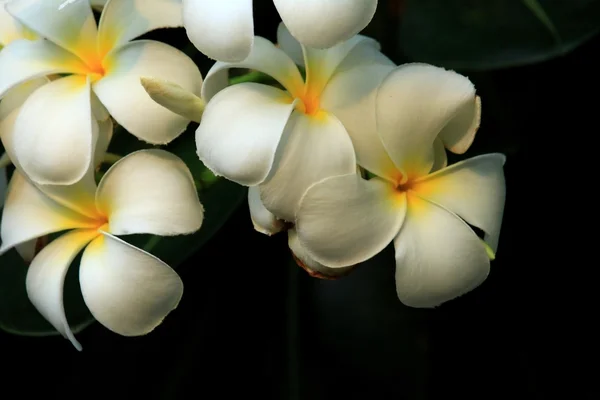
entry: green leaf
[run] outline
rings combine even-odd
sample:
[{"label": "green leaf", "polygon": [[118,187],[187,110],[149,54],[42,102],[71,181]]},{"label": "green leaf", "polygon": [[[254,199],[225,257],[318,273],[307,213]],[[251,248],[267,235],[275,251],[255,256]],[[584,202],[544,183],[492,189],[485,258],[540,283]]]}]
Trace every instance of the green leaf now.
[{"label": "green leaf", "polygon": [[428,63],[454,69],[482,70],[503,68],[540,62],[568,53],[592,37],[600,31],[600,1],[596,0],[487,0],[483,1],[465,0],[407,0],[406,9],[401,19],[399,47],[402,52],[411,60]]},{"label": "green leaf", "polygon": [[[158,257],[175,269],[210,239],[228,219],[236,208],[246,199],[247,189],[224,179],[215,177],[199,160],[197,156],[192,125],[188,131],[164,148],[182,158],[191,171],[199,191],[199,196],[205,210],[205,218],[201,229],[195,234],[164,238],[147,235],[120,236],[125,240],[132,244],[145,249]],[[25,286],[27,267],[16,251],[12,250],[0,258],[0,328],[5,331],[26,336],[41,336],[58,335],[57,331],[40,315],[28,299]],[[67,275],[65,286],[65,310],[70,325],[76,334],[95,321],[85,305],[79,287],[78,278],[79,256],[73,263]],[[118,129],[109,149],[111,153],[125,155],[136,150],[153,147],[136,139],[122,129]]]}]

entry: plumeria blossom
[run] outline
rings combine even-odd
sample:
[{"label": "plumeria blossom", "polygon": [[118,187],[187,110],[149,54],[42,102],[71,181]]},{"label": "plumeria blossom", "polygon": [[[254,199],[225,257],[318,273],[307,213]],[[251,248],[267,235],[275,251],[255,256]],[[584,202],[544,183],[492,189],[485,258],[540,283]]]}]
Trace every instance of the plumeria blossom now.
[{"label": "plumeria blossom", "polygon": [[66,318],[63,303],[64,278],[75,256],[83,250],[79,275],[80,285],[85,302],[94,317],[108,329],[125,336],[143,335],[153,330],[179,302],[183,291],[183,285],[177,274],[162,261],[114,236],[144,233],[166,236],[192,233],[200,228],[203,218],[203,212],[190,171],[179,157],[162,150],[142,150],[130,154],[115,163],[105,174],[97,187],[78,186],[79,192],[72,192],[71,200],[78,208],[66,207],[50,198],[18,170],[13,174],[1,222],[0,233],[2,239],[1,254],[18,245],[55,232],[68,231],[42,249],[35,257],[29,267],[26,282],[28,296],[37,309],[60,333],[71,341],[77,349],[81,349],[70,328]]},{"label": "plumeria blossom", "polygon": [[[250,57],[239,63],[216,62],[207,75],[202,90],[202,97],[207,103],[199,126],[196,132],[196,144],[199,157],[214,173],[246,186],[259,186],[260,198],[266,208],[280,219],[293,222],[299,199],[309,186],[325,177],[355,172],[357,159],[353,144],[369,143],[368,138],[362,137],[362,132],[375,131],[374,93],[381,80],[394,68],[394,64],[379,52],[379,43],[361,35],[327,50],[302,47],[291,36],[283,24],[278,31],[279,49],[264,38],[256,37]],[[226,87],[228,72],[232,68],[247,68],[262,71],[277,80],[284,89],[257,83],[241,83]],[[296,64],[306,67],[306,79],[303,78]]]},{"label": "plumeria blossom", "polygon": [[[199,50],[211,58],[221,61],[232,62],[240,62],[249,56],[254,45],[253,0],[229,0],[225,1],[203,0],[183,0],[183,20],[189,39]],[[279,14],[293,36],[305,46],[316,48],[328,48],[350,39],[366,27],[373,17],[377,7],[377,0],[272,0]]]},{"label": "plumeria blossom", "polygon": [[[297,215],[296,227],[299,244],[309,257],[330,268],[344,268],[368,260],[392,242],[395,246],[397,295],[404,304],[416,307],[433,307],[472,290],[486,279],[490,268],[490,260],[497,248],[505,200],[505,187],[503,171],[505,157],[500,154],[481,155],[447,167],[444,147],[436,146],[436,138],[458,143],[473,135],[480,124],[472,84],[461,75],[435,67],[409,64],[394,70],[383,82],[377,94],[377,132],[385,152],[371,154],[371,160],[381,160],[377,176],[368,180],[355,173],[327,178],[309,188],[303,197]],[[467,224],[483,229],[485,233],[484,243]]]},{"label": "plumeria blossom", "polygon": [[0,99],[21,83],[47,76],[53,81],[32,93],[24,103],[14,126],[14,152],[24,171],[31,179],[40,184],[72,184],[82,178],[93,155],[92,150],[97,137],[94,133],[93,118],[103,118],[109,114],[121,125],[135,136],[149,143],[160,144],[168,143],[185,130],[189,120],[166,109],[152,100],[139,83],[140,76],[152,76],[169,80],[193,92],[199,91],[202,83],[201,74],[192,60],[179,50],[160,42],[145,40],[130,41],[136,37],[156,28],[181,26],[181,3],[176,0],[107,0],[97,27],[89,0],[12,0],[5,4],[5,10],[23,26],[37,34],[42,39],[13,41],[0,52]]}]

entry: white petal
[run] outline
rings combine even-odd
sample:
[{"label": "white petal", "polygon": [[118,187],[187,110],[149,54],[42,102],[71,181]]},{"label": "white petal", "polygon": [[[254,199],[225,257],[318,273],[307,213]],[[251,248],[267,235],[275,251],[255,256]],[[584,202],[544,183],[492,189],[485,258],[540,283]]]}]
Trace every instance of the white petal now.
[{"label": "white petal", "polygon": [[20,108],[29,96],[39,88],[51,81],[46,77],[42,77],[26,81],[14,87],[6,92],[0,103],[0,124],[14,111]]},{"label": "white petal", "polygon": [[109,220],[110,232],[117,235],[147,233],[165,236],[192,233],[200,228],[203,218],[203,208],[199,201],[193,178],[188,168],[180,158],[164,150],[153,149],[137,151],[126,156],[113,165],[102,178],[97,193],[97,207]]},{"label": "white petal", "polygon": [[160,324],[170,311],[176,308],[183,294],[183,283],[177,274],[167,265],[157,258],[115,237],[105,233],[87,246],[82,258],[79,277],[84,300],[94,317],[103,325],[114,332],[126,336],[137,336],[147,334]]},{"label": "white petal", "polygon": [[172,82],[193,93],[199,94],[202,84],[202,77],[196,65],[187,55],[175,48],[160,42],[146,40],[129,43],[107,57],[108,66],[105,77],[94,83],[93,90],[118,123],[138,138],[153,144],[166,144],[181,134],[186,128],[190,121],[166,109],[152,100],[140,83],[140,78],[144,76],[162,79]]},{"label": "white petal", "polygon": [[374,16],[377,6],[377,0],[340,0],[334,1],[312,0],[305,0],[300,2],[296,0],[273,0],[281,17],[294,37],[306,46],[318,48],[327,48],[349,39],[366,27]]},{"label": "white petal", "polygon": [[38,238],[27,241],[15,246],[15,249],[25,262],[25,263],[29,264],[34,258],[38,249],[39,245],[47,244],[48,236],[44,236],[39,238]]},{"label": "white petal", "polygon": [[317,116],[308,116],[297,112],[292,115],[283,135],[285,139],[280,146],[278,157],[280,157],[272,177],[260,185],[261,198],[266,208],[280,218],[289,221],[294,221],[295,215],[300,199],[307,189],[313,184],[328,177],[356,172],[356,160],[351,141],[344,127],[335,116],[323,112]]},{"label": "white petal", "polygon": [[[106,120],[98,122],[98,132],[99,130],[98,138],[94,152],[94,159],[93,163],[90,168],[93,174],[95,173],[95,169],[101,164],[103,160],[111,141],[114,127],[111,119]],[[94,191],[95,193],[95,186]]]},{"label": "white petal", "polygon": [[347,274],[353,269],[354,266],[338,268],[329,268],[313,259],[302,245],[295,229],[288,229],[288,245],[297,264],[307,272],[310,276],[322,279],[334,279]]},{"label": "white petal", "polygon": [[[429,173],[434,162],[434,151],[433,144],[444,128],[453,123],[452,118],[462,118],[463,108],[476,105],[475,90],[473,84],[465,77],[452,71],[424,64],[406,64],[397,68],[386,77],[382,83],[377,95],[377,127],[383,143],[393,161],[404,174],[404,178],[419,176]],[[453,141],[459,148],[464,144],[459,141]],[[463,134],[469,134],[466,128]],[[457,139],[452,133],[451,138]]]},{"label": "white petal", "polygon": [[0,49],[15,40],[27,38],[34,39],[28,31],[4,9],[4,4],[7,1],[0,1]]},{"label": "white petal", "polygon": [[105,54],[114,48],[122,45],[133,39],[158,28],[170,28],[183,26],[181,0],[111,0],[104,9],[100,17],[98,45],[100,54]]},{"label": "white petal", "polygon": [[196,132],[196,145],[200,160],[216,174],[243,185],[251,186],[261,183],[267,178],[275,160],[275,154],[290,115],[294,109],[295,102],[284,92],[274,87],[255,83],[242,83],[227,88],[217,94],[206,106],[202,120]]},{"label": "white petal", "polygon": [[301,44],[292,36],[287,28],[284,23],[280,23],[278,27],[277,34],[277,43],[280,48],[298,65],[304,67],[304,56]]},{"label": "white petal", "polygon": [[453,119],[449,121],[447,125],[442,130],[439,136],[443,141],[446,148],[456,154],[462,154],[466,152],[473,142],[480,125],[481,115],[481,100],[479,96],[475,96],[474,101],[465,102],[456,113]]},{"label": "white petal", "polygon": [[322,107],[335,115],[345,126],[352,140],[355,150],[358,164],[381,177],[391,178],[395,174],[396,168],[385,150],[377,133],[375,105],[377,90],[381,82],[394,68],[393,62],[383,55],[373,43],[368,41],[364,41],[353,48],[337,68],[327,84],[321,97],[321,103]]},{"label": "white petal", "polygon": [[50,0],[11,0],[6,6],[6,10],[24,25],[51,41],[85,60],[95,58],[96,50],[97,27],[89,1]]},{"label": "white petal", "polygon": [[58,332],[71,341],[78,350],[83,349],[75,338],[69,326],[65,313],[63,299],[64,283],[67,272],[73,260],[84,247],[99,234],[96,230],[77,230],[63,235],[45,247],[33,260],[27,272],[26,287],[29,298],[33,304],[46,320],[50,322]]},{"label": "white petal", "polygon": [[7,175],[7,171],[5,167],[0,167],[0,209],[4,204],[7,191],[8,183]]},{"label": "white petal", "polygon": [[0,249],[0,254],[17,245],[48,234],[64,230],[76,228],[91,228],[98,225],[96,221],[85,217],[60,205],[49,198],[25,179],[20,172],[15,171],[12,176],[0,224],[0,235],[2,242]]},{"label": "white petal", "polygon": [[244,68],[260,71],[270,76],[276,80],[287,90],[293,93],[303,89],[304,85],[304,81],[294,61],[282,50],[278,48],[268,40],[261,37],[255,37],[254,43],[250,55],[242,61],[229,63],[223,62],[216,62],[207,73],[202,90],[202,98],[208,102],[218,92],[228,85],[228,77],[229,69],[236,68]]},{"label": "white petal", "polygon": [[248,188],[248,200],[251,219],[255,230],[266,235],[270,236],[284,230],[284,222],[278,219],[269,211],[265,207],[260,198],[260,189],[256,186]]},{"label": "white petal", "polygon": [[29,40],[19,40],[12,43],[0,51],[0,98],[4,97],[7,91],[19,84],[29,80],[53,74],[66,73],[81,73],[86,71],[86,68],[79,59],[68,52],[53,44],[45,40],[27,41]]},{"label": "white petal", "polygon": [[184,89],[180,86],[171,82],[159,79],[142,77],[140,82],[152,100],[171,111],[192,121],[199,123],[205,108],[205,102],[193,93]]},{"label": "white petal", "polygon": [[396,285],[398,297],[404,304],[414,307],[434,307],[470,291],[483,282],[489,273],[489,260],[483,244],[473,231],[455,215],[433,204],[414,195],[409,195],[407,216],[398,236],[393,240],[396,251]]},{"label": "white petal", "polygon": [[14,125],[14,160],[20,164],[26,174],[35,182],[41,184],[72,184],[81,179],[89,167],[96,138],[94,134],[90,95],[90,86],[85,77],[75,75],[56,80],[40,88],[30,95],[21,108]]},{"label": "white petal", "polygon": [[244,60],[249,55],[253,42],[253,34],[254,30],[253,19],[252,0],[229,0],[225,1],[203,0],[183,0],[183,21],[188,37],[195,47],[210,58],[227,62],[235,62]]},{"label": "white petal", "polygon": [[432,173],[446,167],[448,162],[446,150],[443,141],[438,137],[434,142],[434,162],[431,171]]},{"label": "white petal", "polygon": [[406,211],[406,195],[395,192],[392,186],[386,181],[375,178],[367,181],[354,174],[329,178],[311,187],[303,197],[297,214],[296,227],[301,244],[314,259],[331,268],[346,267],[368,260],[384,249],[398,233],[403,222]]},{"label": "white petal", "polygon": [[505,202],[505,182],[503,170],[505,156],[500,154],[486,154],[463,161],[446,168],[417,181],[413,184],[412,189],[422,197],[443,207],[458,215],[470,224],[483,230],[486,234],[485,240],[495,253],[497,249]]}]

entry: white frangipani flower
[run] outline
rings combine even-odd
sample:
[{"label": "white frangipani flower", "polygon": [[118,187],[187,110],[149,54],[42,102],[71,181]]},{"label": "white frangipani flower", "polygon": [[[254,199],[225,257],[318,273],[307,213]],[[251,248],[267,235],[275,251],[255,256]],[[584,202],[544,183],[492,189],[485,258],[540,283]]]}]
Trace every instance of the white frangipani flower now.
[{"label": "white frangipani flower", "polygon": [[44,39],[13,41],[0,52],[0,98],[17,85],[39,77],[69,74],[65,77],[58,77],[31,94],[25,102],[14,126],[14,152],[24,171],[31,179],[40,184],[71,184],[80,180],[89,165],[95,140],[92,118],[108,113],[128,131],[144,141],[155,144],[166,144],[184,131],[190,121],[153,102],[140,84],[140,76],[150,76],[169,80],[193,92],[199,91],[202,83],[201,74],[192,60],[179,50],[163,43],[149,40],[130,41],[136,37],[156,28],[181,26],[181,3],[176,0],[109,0],[103,10],[98,28],[88,1],[40,0],[13,0],[5,5],[6,10],[22,25],[35,32]]},{"label": "white frangipani flower", "polygon": [[[356,170],[356,158],[353,144],[369,143],[361,133],[375,130],[374,93],[380,81],[394,68],[394,64],[379,52],[378,43],[369,38],[358,36],[328,50],[301,48],[281,24],[278,33],[281,50],[262,37],[256,37],[250,57],[239,63],[216,63],[206,76],[201,95],[207,103],[200,125],[196,132],[196,144],[199,157],[214,173],[246,186],[259,186],[261,199],[265,207],[279,219],[293,222],[299,199],[310,185],[326,177],[350,173]],[[227,83],[228,70],[232,68],[248,68],[262,71],[277,80],[286,89],[255,83],[240,83],[221,90]],[[293,60],[307,68],[305,81]]]},{"label": "white frangipani flower", "polygon": [[190,171],[179,157],[162,150],[142,150],[130,154],[120,160],[109,169],[96,188],[79,187],[80,193],[72,192],[72,202],[80,205],[79,209],[66,207],[53,200],[16,170],[11,180],[0,228],[1,242],[0,255],[13,247],[51,233],[69,230],[46,246],[36,255],[28,269],[26,284],[29,298],[43,316],[77,348],[82,349],[74,337],[65,315],[63,303],[63,290],[66,273],[75,256],[84,249],[79,274],[80,285],[85,302],[94,317],[110,330],[125,336],[143,335],[153,330],[178,304],[183,292],[183,285],[176,272],[163,262],[150,254],[125,242],[113,235],[148,233],[165,236],[192,233],[200,228],[203,218],[203,212]]},{"label": "white frangipani flower", "polygon": [[[385,152],[371,154],[371,161],[380,160],[377,177],[367,180],[355,174],[328,178],[314,185],[305,193],[297,214],[296,228],[300,244],[309,257],[331,268],[343,268],[365,261],[378,253],[393,241],[396,255],[396,286],[399,299],[410,307],[433,307],[470,291],[486,279],[490,266],[488,254],[492,257],[497,247],[505,200],[505,187],[503,171],[505,157],[500,154],[481,155],[445,168],[445,150],[434,144],[437,137],[454,144],[470,142],[479,124],[479,114],[473,86],[465,77],[450,71],[416,64],[399,67],[384,80],[377,94],[377,119],[378,133]],[[481,228],[486,233],[484,243],[467,224]]]},{"label": "white frangipani flower", "polygon": [[[253,0],[229,0],[225,1],[203,0],[183,0],[183,20],[189,39],[198,49],[209,57],[220,61],[237,62],[244,60],[250,54],[254,41]],[[273,0],[282,19],[296,39],[306,46],[316,48],[328,48],[350,39],[366,27],[373,17],[377,7],[377,0]]]}]

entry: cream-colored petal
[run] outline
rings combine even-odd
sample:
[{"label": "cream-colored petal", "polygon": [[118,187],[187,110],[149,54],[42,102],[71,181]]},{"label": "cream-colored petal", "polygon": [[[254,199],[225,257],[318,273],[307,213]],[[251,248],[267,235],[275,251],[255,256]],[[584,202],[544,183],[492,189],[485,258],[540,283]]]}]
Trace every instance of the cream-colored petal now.
[{"label": "cream-colored petal", "polygon": [[102,12],[99,24],[98,49],[101,55],[106,54],[113,49],[150,31],[160,28],[171,28],[183,26],[182,5],[181,0],[111,0],[106,6]]},{"label": "cream-colored petal", "polygon": [[[378,131],[385,148],[396,165],[404,174],[404,180],[425,175],[430,172],[434,162],[435,153],[433,143],[445,128],[454,124],[453,119],[458,118],[462,121],[463,110],[470,105],[476,105],[475,89],[472,83],[465,77],[455,72],[424,64],[405,64],[392,71],[383,81],[378,91],[376,103],[376,110]],[[453,144],[460,147],[464,144],[459,141]],[[456,126],[468,126],[458,122]]]},{"label": "cream-colored petal", "polygon": [[216,174],[243,185],[252,186],[263,182],[269,175],[275,160],[275,155],[290,115],[294,109],[295,104],[285,92],[270,86],[254,83],[242,83],[227,88],[216,95],[206,106],[202,120],[196,132],[196,145],[200,160]]},{"label": "cream-colored petal", "polygon": [[337,268],[330,268],[320,263],[313,259],[303,246],[298,237],[296,230],[292,228],[288,230],[288,245],[297,264],[307,272],[311,276],[323,279],[336,279],[349,273],[354,268],[353,266]]},{"label": "cream-colored petal", "polygon": [[193,233],[199,229],[203,220],[203,208],[199,200],[191,172],[182,160],[173,154],[163,150],[152,149],[137,151],[126,156],[113,165],[103,177],[99,185],[96,198],[98,210],[108,217],[110,232],[117,235],[147,233],[164,236]]},{"label": "cream-colored petal", "polygon": [[[8,186],[8,182],[7,171],[5,166],[0,166],[0,209],[4,204]],[[6,154],[1,155],[4,157],[5,155]]]},{"label": "cream-colored petal", "polygon": [[377,6],[378,0],[338,0],[334,1],[312,0],[304,0],[300,2],[296,0],[273,0],[282,19],[286,24],[293,36],[306,46],[318,48],[328,48],[349,39],[366,27],[374,16]]},{"label": "cream-colored petal", "polygon": [[163,43],[149,40],[141,40],[127,44],[109,55],[106,62],[108,66],[104,77],[93,84],[94,92],[116,121],[135,136],[149,143],[156,144],[164,144],[168,143],[184,132],[190,120],[172,112],[153,101],[140,83],[140,77],[151,77],[170,81],[193,93],[199,93],[202,85],[202,77],[197,66],[189,57],[179,50]]},{"label": "cream-colored petal", "polygon": [[277,34],[277,45],[298,65],[304,67],[304,56],[301,44],[292,36],[287,28],[284,23],[280,23],[278,27]]},{"label": "cream-colored petal", "polygon": [[176,272],[159,259],[107,233],[103,233],[101,237],[96,238],[85,250],[81,262],[79,278],[84,300],[92,314],[100,323],[112,331],[124,336],[135,336],[144,335],[156,328],[171,311],[176,308],[183,294],[183,284]]},{"label": "cream-colored petal", "polygon": [[46,320],[59,332],[73,344],[77,350],[82,350],[81,345],[75,338],[69,326],[65,313],[63,297],[65,278],[70,265],[79,252],[91,241],[100,234],[96,231],[97,230],[76,230],[63,235],[46,246],[34,258],[27,272],[26,287],[29,299]]},{"label": "cream-colored petal", "polygon": [[265,207],[260,198],[260,189],[256,186],[248,188],[248,201],[251,219],[255,230],[266,235],[270,236],[279,232],[285,228],[284,222],[278,219],[268,210]]},{"label": "cream-colored petal", "polygon": [[0,3],[0,49],[15,40],[24,39],[33,39],[31,33],[26,29],[14,18],[5,10],[4,6],[7,1],[3,0]]},{"label": "cream-colored petal", "polygon": [[62,206],[49,198],[29,182],[25,178],[19,171],[14,171],[8,189],[8,193],[0,222],[0,237],[2,241],[0,248],[0,255],[20,244],[51,233],[77,228],[92,228],[97,226],[97,222],[93,220]]},{"label": "cream-colored petal", "polygon": [[183,20],[188,37],[195,47],[210,58],[226,62],[238,62],[247,58],[251,51],[254,33],[252,0],[229,0],[225,1],[203,0],[183,0]]},{"label": "cream-colored petal", "polygon": [[485,240],[494,253],[497,249],[504,208],[506,189],[503,168],[506,157],[501,154],[486,154],[462,161],[419,180],[412,185],[412,189],[420,196],[445,208],[456,214],[472,225],[481,229],[486,233]]},{"label": "cream-colored petal", "polygon": [[185,118],[198,123],[200,122],[206,104],[202,99],[193,93],[184,89],[180,86],[172,82],[154,78],[142,77],[141,80],[142,85],[152,100],[169,110]]},{"label": "cream-colored petal", "polygon": [[301,198],[307,189],[313,184],[328,177],[356,172],[356,160],[351,141],[344,127],[335,116],[323,112],[316,116],[309,116],[295,112],[290,119],[283,135],[284,139],[279,148],[279,158],[271,178],[260,184],[261,198],[266,208],[279,218],[289,221],[294,221],[296,211]]},{"label": "cream-colored petal", "polygon": [[255,37],[253,46],[249,56],[242,61],[238,62],[216,62],[207,73],[202,90],[202,98],[208,102],[218,92],[228,85],[229,69],[236,68],[245,68],[260,71],[270,76],[276,80],[287,90],[293,93],[303,90],[304,81],[294,61],[282,50],[278,48],[268,40],[261,37]]},{"label": "cream-colored petal", "polygon": [[455,215],[440,207],[409,193],[408,200],[408,211],[403,226],[394,241],[396,256],[396,288],[399,299],[408,306],[423,308],[434,307],[468,292],[483,282],[489,273],[490,265],[484,245],[468,225]]},{"label": "cream-colored petal", "polygon": [[296,218],[296,228],[300,242],[304,248],[313,259],[331,268],[348,267],[370,259],[390,244],[402,226],[406,211],[406,195],[395,191],[389,182],[377,178],[366,181],[354,173],[349,175],[334,177],[322,181],[309,188],[303,197]]},{"label": "cream-colored petal", "polygon": [[83,63],[75,56],[46,40],[41,39],[36,41],[23,40],[19,40],[12,43],[0,51],[0,98],[4,97],[9,90],[22,83],[36,78],[40,78],[48,75],[55,74],[72,73],[70,74],[84,73],[87,69]]},{"label": "cream-colored petal", "polygon": [[20,22],[41,36],[45,38],[78,56],[84,60],[90,60],[96,58],[96,51],[97,27],[89,1],[73,0],[11,0],[6,6],[6,10]]}]

